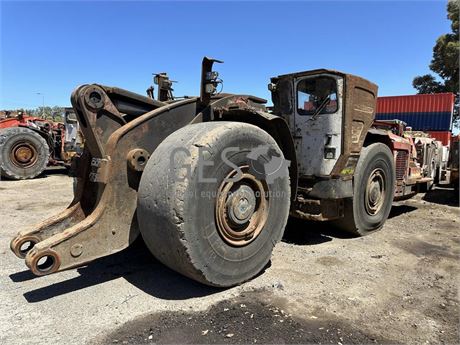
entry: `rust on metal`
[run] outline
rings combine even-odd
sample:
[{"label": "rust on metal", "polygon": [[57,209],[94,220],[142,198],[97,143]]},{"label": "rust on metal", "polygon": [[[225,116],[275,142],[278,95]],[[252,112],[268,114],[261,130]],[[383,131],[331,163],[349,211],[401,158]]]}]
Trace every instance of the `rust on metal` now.
[{"label": "rust on metal", "polygon": [[[264,181],[260,181],[253,175],[248,172],[248,166],[240,167],[241,176],[237,177],[237,171],[233,170],[223,181],[217,193],[216,209],[215,211],[217,227],[220,234],[225,241],[234,246],[244,246],[255,240],[264,227],[268,216],[269,202],[269,198],[268,187]],[[232,180],[237,178],[237,181]]]},{"label": "rust on metal", "polygon": [[38,153],[35,147],[26,141],[22,141],[15,144],[15,146],[11,149],[10,156],[11,161],[17,166],[21,168],[26,168],[30,166],[34,165],[37,159]]},{"label": "rust on metal", "polygon": [[[200,96],[177,99],[172,95],[172,89],[165,73],[157,75],[159,83],[166,84],[157,100],[153,100],[153,88],[149,92],[149,98],[118,88],[96,84],[79,86],[72,94],[71,101],[86,141],[83,154],[75,163],[77,182],[74,198],[68,208],[55,216],[20,232],[11,242],[11,250],[22,259],[34,274],[43,275],[82,265],[93,260],[119,251],[130,245],[139,235],[136,212],[139,183],[145,166],[150,156],[164,139],[180,128],[196,123],[212,121],[238,121],[258,126],[274,138],[286,159],[290,160],[289,173],[291,188],[291,215],[305,219],[321,221],[334,220],[344,217],[344,199],[353,197],[353,178],[363,145],[373,142],[386,143],[393,153],[396,163],[401,160],[402,177],[396,181],[396,195],[404,195],[408,185],[419,178],[420,169],[411,158],[411,142],[392,134],[390,129],[372,127],[378,87],[369,81],[349,74],[328,70],[317,70],[274,77],[270,85],[274,108],[266,108],[264,99],[248,95],[220,94],[216,91],[221,81],[211,66],[219,60],[204,58]],[[306,163],[297,159],[304,137],[295,129],[294,112],[294,81],[298,78],[323,73],[336,75],[344,84],[343,98],[342,145],[328,176],[299,176],[299,166]],[[266,184],[248,172],[248,168],[242,167],[243,175],[238,181],[226,181],[221,185],[216,198],[215,215],[220,236],[231,245],[241,247],[249,244],[262,232],[267,219],[270,201]],[[386,185],[380,171],[375,171],[367,182],[369,191],[366,197],[366,206],[371,213],[378,213],[381,207]],[[18,160],[27,162],[30,156],[26,149],[17,150]]]},{"label": "rust on metal", "polygon": [[150,158],[150,155],[146,150],[138,148],[134,149],[129,152],[127,158],[130,168],[136,171],[141,172],[143,171],[149,158]]}]

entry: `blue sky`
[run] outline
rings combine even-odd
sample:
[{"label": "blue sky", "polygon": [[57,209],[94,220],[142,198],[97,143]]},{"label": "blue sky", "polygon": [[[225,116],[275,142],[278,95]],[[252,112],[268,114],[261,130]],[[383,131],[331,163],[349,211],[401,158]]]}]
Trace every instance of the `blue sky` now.
[{"label": "blue sky", "polygon": [[70,93],[77,85],[94,82],[121,87],[142,94],[151,83],[151,72],[168,72],[172,79],[180,81],[175,85],[176,95],[190,95],[199,93],[200,62],[203,56],[207,55],[226,61],[217,68],[224,81],[224,92],[247,93],[268,98],[267,84],[271,76],[302,70],[318,68],[330,68],[360,75],[378,84],[380,95],[414,94],[411,84],[414,75],[427,73],[433,46],[437,37],[450,30],[445,1],[426,1],[310,2],[218,2],[17,2],[1,1],[1,80],[0,109],[29,108],[40,106],[43,100],[36,92],[44,93],[46,105],[69,106]]}]

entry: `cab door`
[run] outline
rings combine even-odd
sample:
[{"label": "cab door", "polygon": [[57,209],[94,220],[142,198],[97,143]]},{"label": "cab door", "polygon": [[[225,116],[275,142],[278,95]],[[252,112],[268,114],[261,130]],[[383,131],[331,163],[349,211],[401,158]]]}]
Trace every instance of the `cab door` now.
[{"label": "cab door", "polygon": [[342,77],[326,73],[317,75],[298,78],[294,83],[294,89],[296,98],[294,124],[296,145],[299,157],[299,176],[327,176],[331,174],[332,170],[341,154],[342,148],[342,130],[343,94],[344,82]]}]

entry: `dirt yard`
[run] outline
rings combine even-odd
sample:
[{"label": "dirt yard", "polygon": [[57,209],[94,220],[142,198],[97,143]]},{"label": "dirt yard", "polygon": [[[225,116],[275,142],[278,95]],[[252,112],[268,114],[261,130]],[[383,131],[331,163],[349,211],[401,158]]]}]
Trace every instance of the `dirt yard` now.
[{"label": "dirt yard", "polygon": [[363,238],[350,238],[324,224],[290,221],[284,239],[275,249],[271,264],[264,273],[246,284],[227,290],[209,288],[189,280],[164,267],[154,259],[140,241],[123,252],[98,260],[85,267],[38,278],[28,272],[23,262],[10,253],[9,242],[16,232],[55,213],[66,206],[73,195],[71,178],[54,173],[45,177],[29,181],[0,181],[0,253],[1,257],[0,280],[0,344],[46,344],[231,343],[395,343],[422,344],[459,343],[459,303],[458,299],[460,242],[458,198],[451,189],[438,189],[394,205],[390,218],[382,231]]}]

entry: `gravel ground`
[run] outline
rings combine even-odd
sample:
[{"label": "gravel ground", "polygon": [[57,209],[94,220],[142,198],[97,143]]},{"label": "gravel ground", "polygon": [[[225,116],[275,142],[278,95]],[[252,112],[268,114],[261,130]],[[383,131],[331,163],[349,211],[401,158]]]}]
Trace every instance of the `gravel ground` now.
[{"label": "gravel ground", "polygon": [[382,231],[363,238],[350,238],[324,224],[290,221],[283,241],[275,249],[271,264],[262,275],[241,286],[225,290],[206,287],[180,276],[155,261],[141,241],[124,251],[96,261],[85,267],[38,278],[28,272],[24,264],[9,251],[9,242],[16,232],[57,212],[67,205],[72,196],[72,181],[67,177],[53,172],[42,178],[29,181],[0,181],[0,252],[2,264],[0,268],[0,344],[62,344],[214,343],[419,343],[459,343],[459,304],[458,300],[460,243],[458,198],[451,189],[440,189],[394,205],[390,218]]}]

